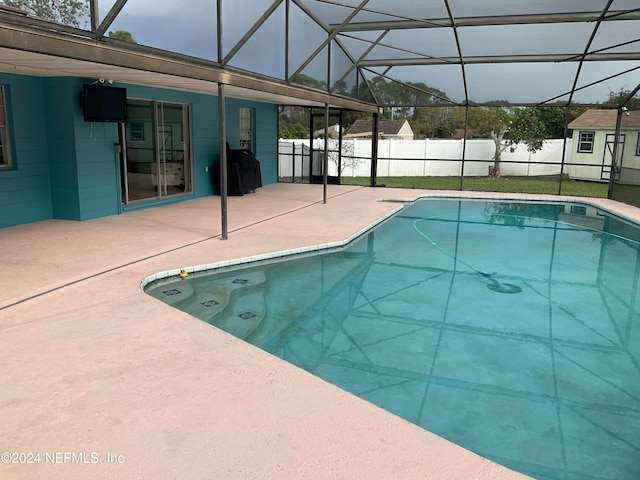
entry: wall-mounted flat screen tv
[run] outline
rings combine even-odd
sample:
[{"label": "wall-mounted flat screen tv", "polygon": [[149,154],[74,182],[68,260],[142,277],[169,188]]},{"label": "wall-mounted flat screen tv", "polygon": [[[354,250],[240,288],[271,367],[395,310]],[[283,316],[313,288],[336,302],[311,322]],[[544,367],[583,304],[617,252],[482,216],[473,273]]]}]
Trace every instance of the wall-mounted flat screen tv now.
[{"label": "wall-mounted flat screen tv", "polygon": [[127,122],[127,93],[126,88],[116,87],[99,84],[84,84],[81,94],[81,102],[83,110],[84,120],[90,122]]}]

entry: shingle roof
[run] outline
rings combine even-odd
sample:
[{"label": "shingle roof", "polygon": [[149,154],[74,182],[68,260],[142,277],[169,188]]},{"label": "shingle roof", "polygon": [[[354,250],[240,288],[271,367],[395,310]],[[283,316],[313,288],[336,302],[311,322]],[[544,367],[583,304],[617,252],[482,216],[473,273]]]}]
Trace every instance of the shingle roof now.
[{"label": "shingle roof", "polygon": [[[617,110],[613,109],[590,109],[568,124],[568,128],[572,129],[579,128],[591,127],[595,128],[599,127],[612,128],[616,127]],[[628,115],[622,115],[622,125],[627,128],[640,127],[640,111],[630,111]]]}]

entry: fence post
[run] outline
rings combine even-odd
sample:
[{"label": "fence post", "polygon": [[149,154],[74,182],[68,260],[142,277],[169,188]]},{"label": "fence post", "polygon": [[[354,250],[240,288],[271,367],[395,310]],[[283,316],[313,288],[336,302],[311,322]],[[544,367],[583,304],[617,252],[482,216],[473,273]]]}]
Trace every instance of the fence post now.
[{"label": "fence post", "polygon": [[426,176],[427,172],[427,168],[428,148],[428,143],[429,139],[425,138],[424,142],[423,163],[423,172],[422,177]]},{"label": "fence post", "polygon": [[378,151],[378,142],[379,120],[379,114],[374,112],[372,122],[372,141],[371,160],[370,183],[370,187],[375,187],[377,183],[377,173]]},{"label": "fence post", "polygon": [[294,141],[292,144],[292,183],[295,183],[295,169],[296,151],[296,144]]},{"label": "fence post", "polygon": [[460,167],[460,181],[459,190],[463,191],[464,168],[465,164],[466,157],[467,135],[469,115],[469,104],[467,103],[465,107],[465,117],[464,132],[462,142],[462,147]]}]

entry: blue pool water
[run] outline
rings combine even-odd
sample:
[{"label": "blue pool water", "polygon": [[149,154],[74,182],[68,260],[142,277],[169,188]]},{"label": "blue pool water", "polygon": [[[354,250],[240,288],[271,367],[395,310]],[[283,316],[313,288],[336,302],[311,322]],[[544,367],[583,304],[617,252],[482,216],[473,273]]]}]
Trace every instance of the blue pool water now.
[{"label": "blue pool water", "polygon": [[639,479],[640,475],[640,340],[637,299],[640,273],[640,229],[629,222],[582,204],[425,200],[406,206],[400,213],[341,250],[219,270],[214,273],[152,282],[147,293],[241,338],[387,410],[498,463],[539,479]]}]

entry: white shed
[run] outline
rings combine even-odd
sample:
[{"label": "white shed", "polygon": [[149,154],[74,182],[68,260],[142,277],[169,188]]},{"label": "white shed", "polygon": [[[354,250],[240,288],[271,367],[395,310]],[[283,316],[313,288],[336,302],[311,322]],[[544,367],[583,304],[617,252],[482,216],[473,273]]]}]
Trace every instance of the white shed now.
[{"label": "white shed", "polygon": [[[573,129],[573,145],[575,149],[572,155],[570,177],[577,179],[601,181],[608,181],[610,177],[612,157],[615,141],[615,133],[617,110],[613,109],[590,109],[568,124],[568,128]],[[622,182],[640,182],[640,111],[630,111],[622,115],[622,122],[619,148],[621,149],[620,178]]]}]

